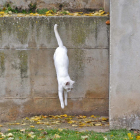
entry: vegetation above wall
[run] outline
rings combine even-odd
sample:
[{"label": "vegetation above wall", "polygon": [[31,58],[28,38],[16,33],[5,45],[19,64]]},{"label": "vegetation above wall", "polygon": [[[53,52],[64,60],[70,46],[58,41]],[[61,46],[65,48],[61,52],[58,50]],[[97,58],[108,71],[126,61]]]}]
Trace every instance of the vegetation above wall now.
[{"label": "vegetation above wall", "polygon": [[64,9],[58,10],[55,9],[49,10],[47,8],[43,9],[37,9],[36,4],[29,4],[28,7],[30,8],[26,9],[19,8],[15,7],[17,8],[13,8],[9,5],[11,4],[6,4],[4,8],[0,9],[0,17],[2,17],[15,16],[15,15],[19,17],[30,16],[62,16],[66,15],[73,16],[109,16],[109,13],[104,13],[106,12],[102,9],[98,11],[89,10],[77,11],[76,12],[63,10]]}]

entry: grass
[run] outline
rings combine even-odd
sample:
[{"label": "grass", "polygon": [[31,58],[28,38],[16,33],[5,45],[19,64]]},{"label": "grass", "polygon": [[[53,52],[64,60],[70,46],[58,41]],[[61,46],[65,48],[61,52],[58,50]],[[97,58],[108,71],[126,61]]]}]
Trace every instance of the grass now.
[{"label": "grass", "polygon": [[37,9],[37,13],[40,14],[44,14],[49,10],[46,8],[42,9]]},{"label": "grass", "polygon": [[[109,132],[103,133],[96,133],[98,132],[89,131],[81,132],[64,129],[52,129],[48,130],[40,129],[32,129],[26,130],[22,129],[24,130],[9,130],[8,132],[4,133],[5,137],[4,139],[6,140],[10,138],[10,139],[14,138],[12,139],[20,140],[20,139],[24,140],[28,139],[29,140],[39,140],[37,139],[46,140],[80,140],[136,140],[136,133],[135,135],[132,131],[124,130],[114,130]],[[2,138],[1,134],[0,136],[0,140]]]}]

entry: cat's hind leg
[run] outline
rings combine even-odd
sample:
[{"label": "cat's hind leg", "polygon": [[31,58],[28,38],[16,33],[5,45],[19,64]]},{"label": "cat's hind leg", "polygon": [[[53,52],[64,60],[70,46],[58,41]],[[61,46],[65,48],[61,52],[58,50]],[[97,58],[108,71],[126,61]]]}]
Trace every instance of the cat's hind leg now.
[{"label": "cat's hind leg", "polygon": [[62,110],[63,108],[64,110],[64,106],[63,95],[63,87],[59,86],[58,91],[59,98]]},{"label": "cat's hind leg", "polygon": [[65,102],[65,106],[67,106],[67,98],[68,94],[67,96],[67,91],[64,91]]}]

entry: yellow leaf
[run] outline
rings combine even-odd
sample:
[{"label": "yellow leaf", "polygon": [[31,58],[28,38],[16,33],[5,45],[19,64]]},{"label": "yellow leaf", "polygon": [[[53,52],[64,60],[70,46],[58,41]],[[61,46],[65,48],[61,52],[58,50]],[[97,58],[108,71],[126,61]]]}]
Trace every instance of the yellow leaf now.
[{"label": "yellow leaf", "polygon": [[29,118],[27,117],[24,119],[29,120]]},{"label": "yellow leaf", "polygon": [[3,127],[3,125],[0,125],[0,127]]},{"label": "yellow leaf", "polygon": [[46,14],[49,14],[51,12],[47,11]]},{"label": "yellow leaf", "polygon": [[62,132],[63,130],[64,129],[60,129],[59,127],[58,131]]},{"label": "yellow leaf", "polygon": [[45,15],[47,16],[52,16],[52,14],[50,13],[48,14]]},{"label": "yellow leaf", "polygon": [[81,127],[82,126],[86,126],[86,124],[84,123],[80,123],[79,127],[80,126]]},{"label": "yellow leaf", "polygon": [[103,136],[104,140],[108,140],[107,137],[104,136],[104,138]]},{"label": "yellow leaf", "polygon": [[102,124],[101,123],[97,123],[97,124],[94,125],[96,126],[102,126]]},{"label": "yellow leaf", "polygon": [[140,136],[136,136],[136,140],[140,140]]},{"label": "yellow leaf", "polygon": [[129,136],[127,137],[131,137],[132,134],[130,133],[126,134]]},{"label": "yellow leaf", "polygon": [[70,124],[77,122],[72,120],[71,120],[67,122]]},{"label": "yellow leaf", "polygon": [[67,114],[63,114],[65,115],[59,115],[62,117],[68,117]]},{"label": "yellow leaf", "polygon": [[128,135],[129,139],[130,140],[134,139],[133,138],[131,133],[126,134]]},{"label": "yellow leaf", "polygon": [[43,116],[42,114],[42,118],[47,118],[47,116]]},{"label": "yellow leaf", "polygon": [[34,132],[30,132],[28,135],[29,137],[34,138],[35,136],[34,134],[33,136]]},{"label": "yellow leaf", "polygon": [[104,12],[103,10],[99,10],[99,13]]},{"label": "yellow leaf", "polygon": [[73,124],[72,126],[75,127],[79,125]]},{"label": "yellow leaf", "polygon": [[4,12],[2,11],[1,10],[0,15],[4,15]]},{"label": "yellow leaf", "polygon": [[79,14],[83,14],[83,12],[78,12]]},{"label": "yellow leaf", "polygon": [[13,134],[12,133],[8,133],[7,136],[9,137],[13,137]]},{"label": "yellow leaf", "polygon": [[73,16],[78,16],[79,15],[78,11],[77,13],[73,13]]},{"label": "yellow leaf", "polygon": [[26,125],[26,123],[22,123],[24,124],[20,124],[22,125]]},{"label": "yellow leaf", "polygon": [[33,128],[36,127],[32,125],[29,127]]},{"label": "yellow leaf", "polygon": [[88,121],[84,121],[87,123],[91,123],[93,121],[90,120]]},{"label": "yellow leaf", "polygon": [[86,16],[94,16],[94,14],[92,13],[88,14],[83,14]]},{"label": "yellow leaf", "polygon": [[60,138],[61,136],[60,137],[57,133],[56,135],[55,133],[54,138]]},{"label": "yellow leaf", "polygon": [[19,131],[24,132],[25,132],[25,129],[22,129]]},{"label": "yellow leaf", "polygon": [[99,13],[95,13],[92,15],[96,16],[99,16]]},{"label": "yellow leaf", "polygon": [[93,115],[92,115],[89,117],[95,118],[97,118]]},{"label": "yellow leaf", "polygon": [[107,121],[108,119],[109,118],[102,117],[101,120],[103,121]]},{"label": "yellow leaf", "polygon": [[105,12],[104,11],[99,14],[103,15]]},{"label": "yellow leaf", "polygon": [[51,10],[49,10],[49,13],[55,13]]},{"label": "yellow leaf", "polygon": [[85,135],[87,136],[81,136],[82,139],[86,139],[90,136]]}]

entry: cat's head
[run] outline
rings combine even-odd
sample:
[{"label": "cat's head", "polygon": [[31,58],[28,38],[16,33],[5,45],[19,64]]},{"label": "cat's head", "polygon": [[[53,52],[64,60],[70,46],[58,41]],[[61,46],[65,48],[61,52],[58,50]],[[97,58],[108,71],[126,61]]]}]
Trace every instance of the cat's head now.
[{"label": "cat's head", "polygon": [[66,82],[65,82],[63,86],[66,91],[69,92],[73,89],[73,84],[76,82],[71,80]]}]

